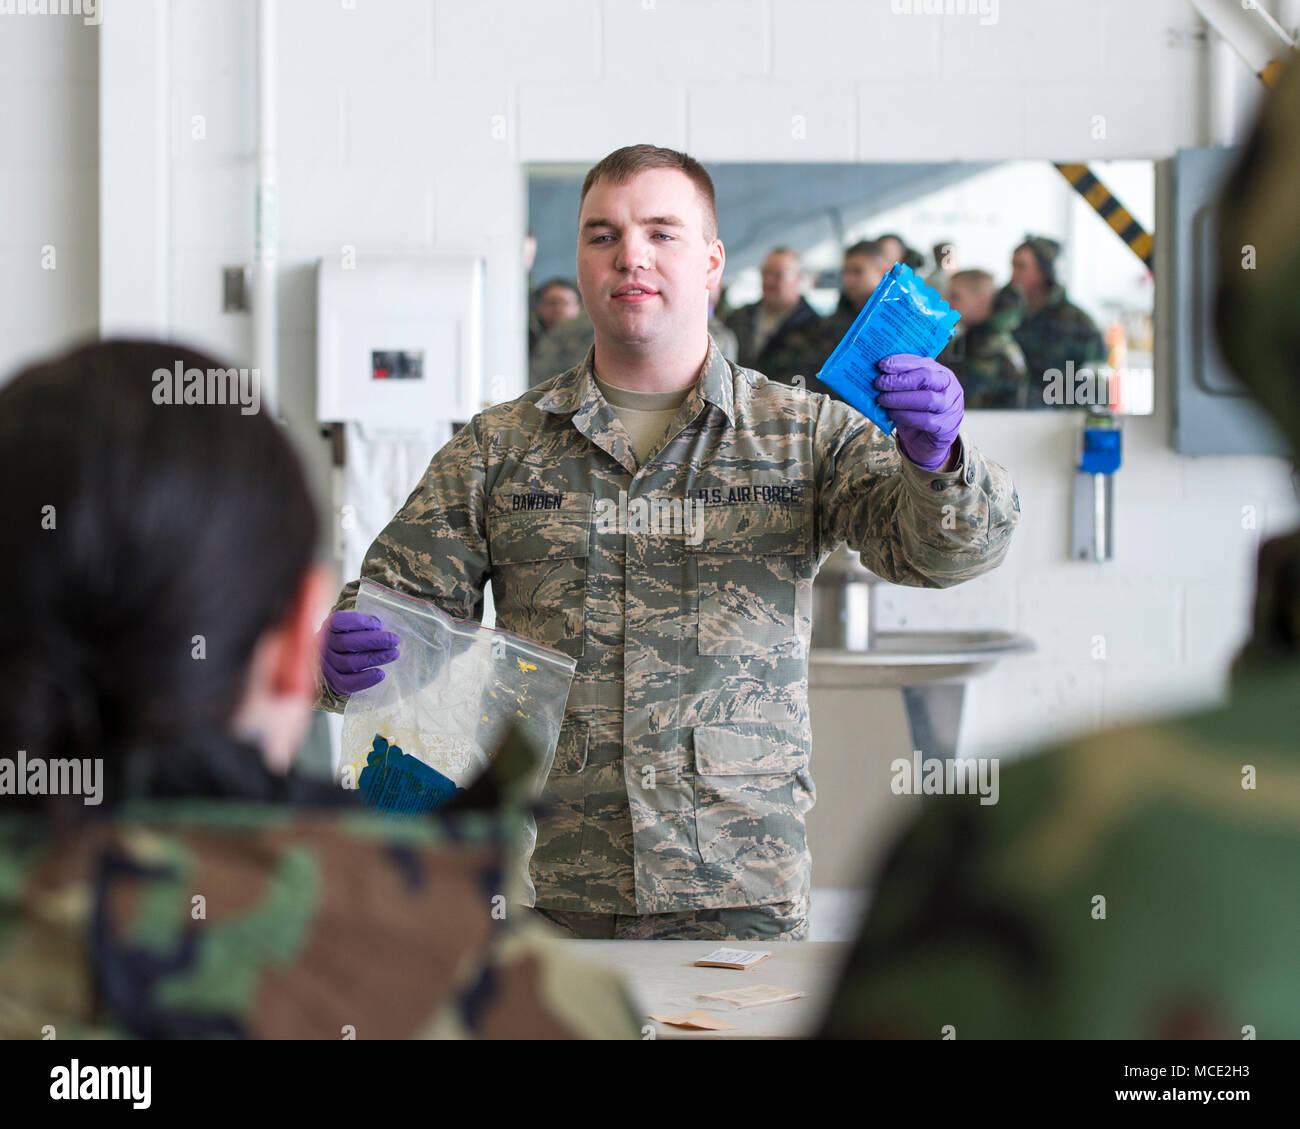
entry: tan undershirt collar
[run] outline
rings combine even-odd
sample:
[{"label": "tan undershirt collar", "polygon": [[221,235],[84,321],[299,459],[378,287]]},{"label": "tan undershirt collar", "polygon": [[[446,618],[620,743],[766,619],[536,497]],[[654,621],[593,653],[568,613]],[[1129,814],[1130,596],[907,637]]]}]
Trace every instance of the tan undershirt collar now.
[{"label": "tan undershirt collar", "polygon": [[680,406],[691,392],[691,386],[679,390],[663,392],[646,392],[632,390],[609,384],[593,372],[593,376],[603,396],[611,406],[627,408],[642,411],[665,411]]}]

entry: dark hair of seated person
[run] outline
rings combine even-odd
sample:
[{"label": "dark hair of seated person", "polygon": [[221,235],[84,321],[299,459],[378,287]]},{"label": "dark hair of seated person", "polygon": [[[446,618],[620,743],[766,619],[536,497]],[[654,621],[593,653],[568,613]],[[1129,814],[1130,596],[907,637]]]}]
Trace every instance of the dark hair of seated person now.
[{"label": "dark hair of seated person", "polygon": [[[54,758],[103,758],[103,804],[84,807],[79,796],[53,798],[55,821],[107,812],[122,798],[129,780],[144,779],[148,795],[209,795],[274,799],[297,787],[327,795],[326,784],[272,776],[249,745],[227,740],[227,727],[243,695],[254,647],[264,630],[280,622],[314,556],[319,524],[301,466],[282,430],[265,409],[247,415],[239,403],[171,404],[155,402],[156,370],[224,369],[228,366],[189,348],[142,340],[118,340],[88,345],[24,369],[0,389],[0,477],[6,506],[0,536],[0,755]],[[46,798],[4,796],[5,809],[43,804]],[[356,799],[331,785],[339,803]]]}]

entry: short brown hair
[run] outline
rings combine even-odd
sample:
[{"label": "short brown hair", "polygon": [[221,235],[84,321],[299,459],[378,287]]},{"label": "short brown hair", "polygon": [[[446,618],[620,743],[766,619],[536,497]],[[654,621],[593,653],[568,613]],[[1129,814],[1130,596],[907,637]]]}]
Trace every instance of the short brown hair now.
[{"label": "short brown hair", "polygon": [[609,154],[587,172],[581,189],[580,206],[595,183],[602,179],[614,184],[626,184],[641,172],[655,168],[675,169],[684,173],[693,183],[703,204],[705,241],[711,243],[717,236],[717,223],[715,189],[710,175],[700,162],[682,152],[646,144],[639,144],[618,149]]},{"label": "short brown hair", "polygon": [[949,285],[956,283],[969,284],[973,287],[992,289],[995,283],[994,276],[986,270],[973,268],[959,271],[950,276]]}]

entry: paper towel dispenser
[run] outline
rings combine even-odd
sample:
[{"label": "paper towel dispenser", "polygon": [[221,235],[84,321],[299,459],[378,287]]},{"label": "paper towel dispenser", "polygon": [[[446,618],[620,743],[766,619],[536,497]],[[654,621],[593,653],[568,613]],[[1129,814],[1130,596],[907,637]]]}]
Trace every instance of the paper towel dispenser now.
[{"label": "paper towel dispenser", "polygon": [[482,406],[481,384],[483,259],[467,253],[362,259],[352,263],[334,259],[319,261],[317,279],[318,317],[318,382],[317,419],[322,422],[354,421],[380,428],[411,429],[433,422],[470,419]]}]

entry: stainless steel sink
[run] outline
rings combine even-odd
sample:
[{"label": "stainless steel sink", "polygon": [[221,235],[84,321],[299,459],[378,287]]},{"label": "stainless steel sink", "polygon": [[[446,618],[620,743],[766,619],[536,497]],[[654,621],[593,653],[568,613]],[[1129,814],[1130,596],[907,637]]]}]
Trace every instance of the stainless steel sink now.
[{"label": "stainless steel sink", "polygon": [[989,670],[996,661],[1035,651],[1034,641],[1023,635],[997,630],[874,632],[871,650],[812,649],[809,654],[809,689],[864,689],[897,688],[902,692],[914,747],[928,757],[950,758],[956,756],[966,681]]},{"label": "stainless steel sink", "polygon": [[810,652],[810,679],[820,686],[899,687],[940,683],[962,682],[985,672],[1000,659],[1033,652],[1036,645],[1026,636],[998,630],[973,630],[969,631],[873,632],[871,650],[835,650],[814,648]]}]

